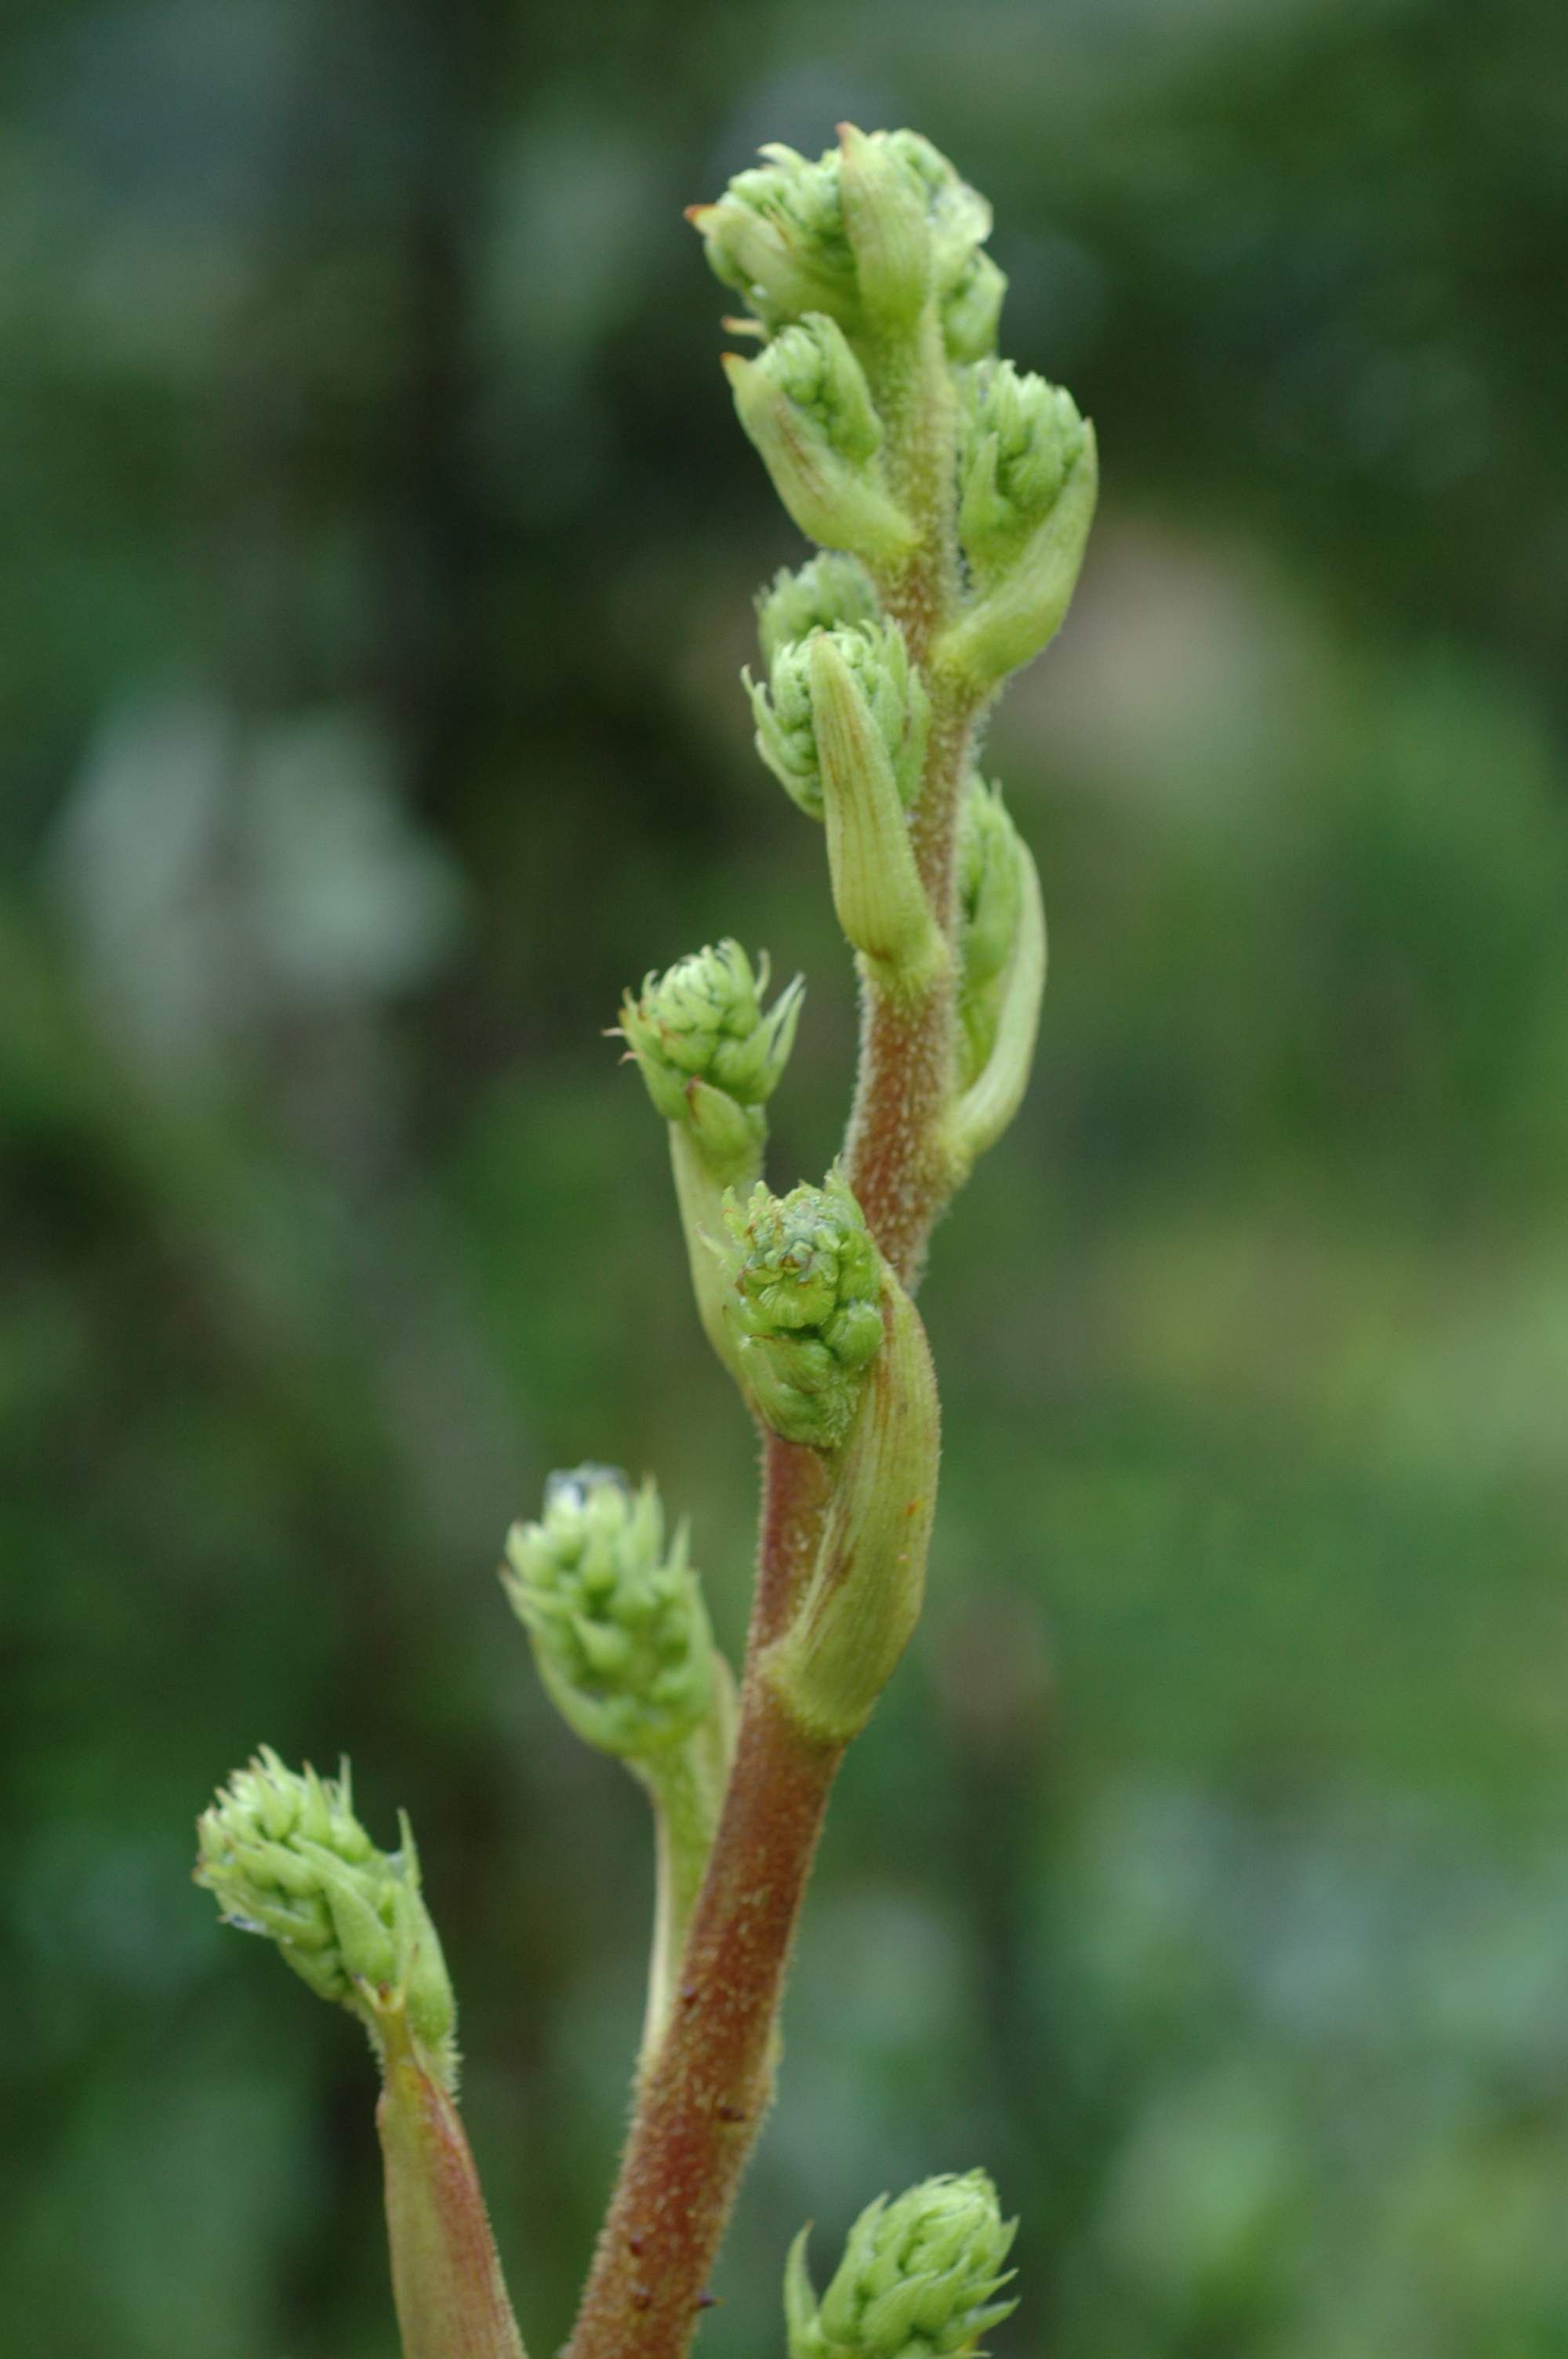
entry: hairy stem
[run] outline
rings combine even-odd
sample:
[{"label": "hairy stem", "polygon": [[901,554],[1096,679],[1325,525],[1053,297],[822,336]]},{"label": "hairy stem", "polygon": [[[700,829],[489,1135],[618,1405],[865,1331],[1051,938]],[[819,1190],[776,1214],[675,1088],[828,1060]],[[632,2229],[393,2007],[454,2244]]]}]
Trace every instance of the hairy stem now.
[{"label": "hairy stem", "polygon": [[683,1959],[668,2028],[643,2085],[617,2190],[600,2237],[570,2349],[572,2359],[681,2359],[705,2306],[708,2280],[771,2090],[771,2058],[777,2011],[797,1918],[840,1750],[811,1745],[755,1674],[744,1698],[739,1743],[718,1836]]},{"label": "hairy stem", "polygon": [[399,2021],[389,2027],[377,2124],[383,2149],[394,2288],[404,2359],[525,2359],[510,2307],[476,2171],[456,2106]]},{"label": "hairy stem", "polygon": [[[707,2299],[708,2279],[771,2092],[771,2062],[790,1950],[828,1796],[844,1749],[808,1739],[759,1674],[760,1655],[786,1625],[815,1563],[832,1490],[829,1472],[816,1453],[770,1437],[765,1443],[760,1560],[736,1754],[720,1821],[682,1960],[668,2027],[643,2081],[615,2193],[601,2234],[570,2346],[570,2359],[683,2359]],[[954,834],[975,712],[950,683],[934,679],[930,748],[910,825],[924,883],[950,951],[934,977],[914,993],[881,989],[861,965],[862,1046],[847,1149],[847,1175],[879,1245],[906,1285],[918,1276],[931,1226],[951,1186],[941,1126],[952,1095],[956,1054]],[[914,562],[877,586],[917,662],[958,605],[954,397],[934,305],[912,337],[882,349],[872,379],[886,429],[889,482],[922,530]]]},{"label": "hairy stem", "polygon": [[[957,926],[955,844],[957,810],[970,762],[977,706],[948,676],[933,671],[926,660],[932,640],[959,609],[954,397],[935,310],[929,309],[914,338],[885,358],[876,374],[876,390],[888,429],[888,473],[923,533],[914,559],[902,575],[878,583],[884,604],[903,629],[911,658],[924,669],[933,703],[923,782],[911,812],[911,834],[928,899],[951,951]],[[846,1176],[884,1254],[908,1289],[918,1284],[931,1228],[954,1185],[942,1130],[953,1092],[957,1034],[957,966],[952,956],[917,995],[881,989],[860,961],[861,1051],[845,1152]]]},{"label": "hairy stem", "polygon": [[698,1896],[720,1813],[733,1736],[736,1704],[733,1678],[726,1659],[715,1654],[714,1677],[719,1689],[714,1710],[687,1739],[656,1761],[639,1766],[638,1772],[649,1793],[655,1830],[655,1918],[642,2053],[643,2069],[647,2070],[669,2018],[675,1977]]}]

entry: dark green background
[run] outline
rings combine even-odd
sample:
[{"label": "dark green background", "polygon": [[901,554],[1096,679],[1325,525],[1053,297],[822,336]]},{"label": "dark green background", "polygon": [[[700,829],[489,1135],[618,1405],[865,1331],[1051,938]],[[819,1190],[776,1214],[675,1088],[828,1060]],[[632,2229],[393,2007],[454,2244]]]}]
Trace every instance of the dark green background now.
[{"label": "dark green background", "polygon": [[594,1456],[658,1472],[733,1640],[744,1613],[753,1449],[691,1317],[656,1123],[601,1035],[624,982],[724,931],[810,975],[806,1019],[775,1122],[775,1177],[818,1173],[833,1147],[852,1053],[852,994],[811,830],[755,763],[741,689],[753,584],[799,553],[724,398],[718,290],[679,216],[773,136],[819,147],[839,116],[922,127],[996,201],[1007,351],[1069,384],[1101,430],[1105,504],[1071,625],[1005,706],[990,750],[1046,875],[1054,969],[1031,1100],[939,1238],[926,1297],[948,1431],[929,1620],[843,1781],[791,1997],[787,2067],[703,2343],[741,2359],[782,2351],[776,2288],[788,2236],[814,2215],[819,2270],[877,2190],[983,2159],[1020,2212],[1022,2307],[998,2356],[1525,2359],[1568,2353],[1568,1598],[1564,616],[1568,604],[1568,21],[1556,0],[1095,0],[503,7],[481,0],[12,0],[0,60],[0,1548],[7,1649],[0,2342],[36,2359],[381,2359],[394,2351],[363,2043],[188,1886],[191,1818],[259,1738],[327,1764],[346,1748],[373,1831],[411,1808],[464,2008],[467,2108],[534,2359],[562,2337],[619,2136],[649,1901],[641,1798],[551,1719],[491,1569],[551,1465]]}]

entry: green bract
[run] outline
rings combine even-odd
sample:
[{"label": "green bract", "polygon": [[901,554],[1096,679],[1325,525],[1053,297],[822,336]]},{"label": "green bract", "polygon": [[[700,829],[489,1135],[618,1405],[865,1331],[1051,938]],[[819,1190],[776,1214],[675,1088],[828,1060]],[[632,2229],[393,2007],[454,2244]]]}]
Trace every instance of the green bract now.
[{"label": "green bract", "polygon": [[1003,802],[1000,787],[989,788],[978,777],[970,779],[960,815],[958,864],[960,983],[959,1016],[965,1037],[960,1061],[962,1085],[968,1087],[984,1067],[995,1039],[1000,986],[1017,937],[1023,891],[1019,837]]},{"label": "green bract", "polygon": [[274,1940],[287,1962],[319,1995],[351,2007],[376,2037],[379,2016],[397,2005],[449,2088],[455,2076],[455,2004],[437,1933],[421,1897],[418,1855],[406,1818],[397,1852],[380,1852],[354,1814],[347,1764],[337,1779],[291,1771],[265,1746],[246,1768],[236,1771],[198,1822],[197,1881],[215,1895],[226,1922]]},{"label": "green bract", "polygon": [[541,1678],[564,1717],[586,1741],[605,1751],[635,1760],[656,1755],[683,1743],[708,1714],[713,1699],[714,1657],[712,1635],[697,1577],[688,1562],[684,1526],[665,1550],[663,1508],[651,1480],[635,1492],[617,1469],[588,1465],[549,1478],[541,1520],[514,1525],[508,1535],[503,1581],[514,1610],[529,1633]]},{"label": "green bract", "polygon": [[[902,801],[908,806],[919,786],[929,729],[929,699],[918,669],[911,664],[902,630],[891,620],[838,624],[827,635],[865,699]],[[743,673],[756,723],[756,746],[763,760],[803,811],[819,820],[824,814],[824,795],[816,719],[813,707],[811,641],[809,637],[780,645],[773,659],[766,687]]]},{"label": "green bract", "polygon": [[821,1450],[836,1449],[852,1425],[865,1371],[882,1343],[883,1267],[857,1201],[835,1170],[822,1187],[800,1185],[780,1199],[760,1183],[743,1206],[730,1195],[723,1212],[730,1240],[725,1311],[737,1339],[742,1375],[764,1419],[783,1438]]},{"label": "green bract", "polygon": [[853,558],[838,553],[823,553],[795,571],[782,569],[757,600],[758,635],[764,661],[771,667],[783,647],[807,636],[815,629],[876,622],[880,614],[874,590],[862,566]]},{"label": "green bract", "polygon": [[840,2265],[819,2303],[813,2292],[806,2264],[804,2230],[792,2249],[784,2284],[789,2359],[943,2359],[974,2351],[981,2335],[1017,2307],[1015,2301],[994,2299],[1011,2273],[1002,2268],[1017,2226],[1001,2221],[994,2186],[984,2170],[929,2180],[891,2202],[883,2196],[860,2214],[850,2232]]}]

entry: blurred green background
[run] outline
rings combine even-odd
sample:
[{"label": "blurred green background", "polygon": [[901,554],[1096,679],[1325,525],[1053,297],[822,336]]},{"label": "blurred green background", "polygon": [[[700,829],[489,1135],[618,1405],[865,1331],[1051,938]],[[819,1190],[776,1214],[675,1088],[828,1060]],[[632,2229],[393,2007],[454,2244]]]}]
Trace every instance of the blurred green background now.
[{"label": "blurred green background", "polygon": [[819,2271],[871,2194],[983,2159],[1022,2216],[1022,2310],[995,2339],[999,2359],[1568,2354],[1568,19],[1557,0],[590,0],[579,11],[461,0],[13,0],[0,40],[0,1538],[6,1660],[0,2343],[49,2359],[391,2359],[369,2065],[358,2038],[188,1886],[193,1813],[259,1738],[327,1764],[346,1748],[373,1830],[410,1806],[465,2010],[467,2111],[535,2359],[564,2335],[621,2129],[649,1904],[641,1797],[551,1719],[491,1570],[551,1465],[596,1456],[657,1472],[735,1639],[747,1590],[753,1450],[691,1316],[656,1123],[600,1034],[625,981],[728,930],[811,978],[800,1047],[775,1115],[775,1177],[817,1172],[832,1151],[852,1054],[852,995],[811,831],[755,763],[741,690],[752,587],[800,550],[732,420],[717,365],[725,301],[679,216],[772,136],[819,148],[840,116],[923,128],[996,201],[1007,352],[1067,383],[1099,423],[1107,491],[1077,607],[1055,651],[1010,697],[989,750],[1046,874],[1054,970],[1032,1098],[938,1239],[925,1304],[944,1379],[948,1443],[928,1623],[842,1782],[791,1995],[787,2073],[724,2266],[704,2349],[778,2353],[784,2245],[814,2215]]}]

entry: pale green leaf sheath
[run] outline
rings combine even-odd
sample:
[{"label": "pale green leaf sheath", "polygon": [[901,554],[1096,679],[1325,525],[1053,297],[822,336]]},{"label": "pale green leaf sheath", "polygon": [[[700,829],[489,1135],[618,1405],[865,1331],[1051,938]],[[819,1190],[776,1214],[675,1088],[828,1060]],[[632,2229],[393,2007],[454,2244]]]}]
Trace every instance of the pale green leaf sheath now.
[{"label": "pale green leaf sheath", "polygon": [[1007,812],[1000,788],[989,789],[976,777],[969,784],[961,819],[959,856],[960,1052],[958,1088],[944,1129],[954,1185],[961,1183],[976,1158],[1000,1138],[1020,1107],[1033,1064],[1046,973],[1047,944],[1044,902],[1035,863]]},{"label": "pale green leaf sheath", "polygon": [[808,2231],[803,2231],[790,2252],[784,2293],[789,2359],[960,2359],[977,2350],[980,2337],[1016,2308],[1015,2300],[996,2299],[1011,2274],[1003,2268],[1017,2224],[1001,2221],[994,2186],[984,2170],[929,2180],[891,2202],[882,2196],[860,2214],[850,2232],[840,2264],[820,2301],[813,2292],[805,2255]]},{"label": "pale green leaf sheath", "polygon": [[689,1562],[684,1526],[666,1548],[662,1506],[651,1481],[635,1491],[618,1469],[589,1465],[549,1478],[541,1518],[512,1527],[502,1582],[529,1636],[542,1681],[567,1722],[586,1742],[623,1760],[649,1793],[655,1821],[656,1895],[643,2053],[645,2063],[667,2019],[673,1977],[717,1825],[733,1737],[734,1693],[730,1668],[715,1646],[698,1577]]},{"label": "pale green leaf sheath", "polygon": [[727,1187],[749,1187],[761,1174],[767,1133],[766,1106],[790,1059],[805,984],[797,976],[764,1011],[769,963],[762,955],[755,971],[738,941],[728,940],[681,959],[661,977],[650,973],[638,995],[626,995],[619,1027],[655,1107],[668,1124],[672,1166],[695,1299],[704,1328],[719,1359],[735,1374],[732,1343],[719,1300],[712,1247],[722,1234],[721,1203]]},{"label": "pale green leaf sheath", "polygon": [[397,1852],[379,1851],[354,1813],[347,1767],[337,1779],[290,1771],[265,1747],[246,1768],[237,1771],[200,1820],[196,1879],[216,1897],[226,1922],[272,1940],[288,1964],[319,1995],[346,2006],[365,2025],[383,2072],[376,2122],[383,2147],[393,2280],[404,2359],[524,2359],[476,2170],[457,2109],[456,2006],[436,1930],[422,1897],[417,1854],[406,1819]]},{"label": "pale green leaf sheath", "polygon": [[759,1187],[746,1204],[729,1204],[728,1312],[740,1342],[742,1370],[761,1418],[782,1438],[819,1451],[830,1481],[815,1560],[785,1626],[761,1657],[761,1673],[810,1743],[842,1747],[862,1728],[919,1619],[940,1451],[937,1398],[926,1340],[914,1305],[871,1240],[857,1202],[836,1170],[821,1188],[804,1186],[777,1200]]}]

